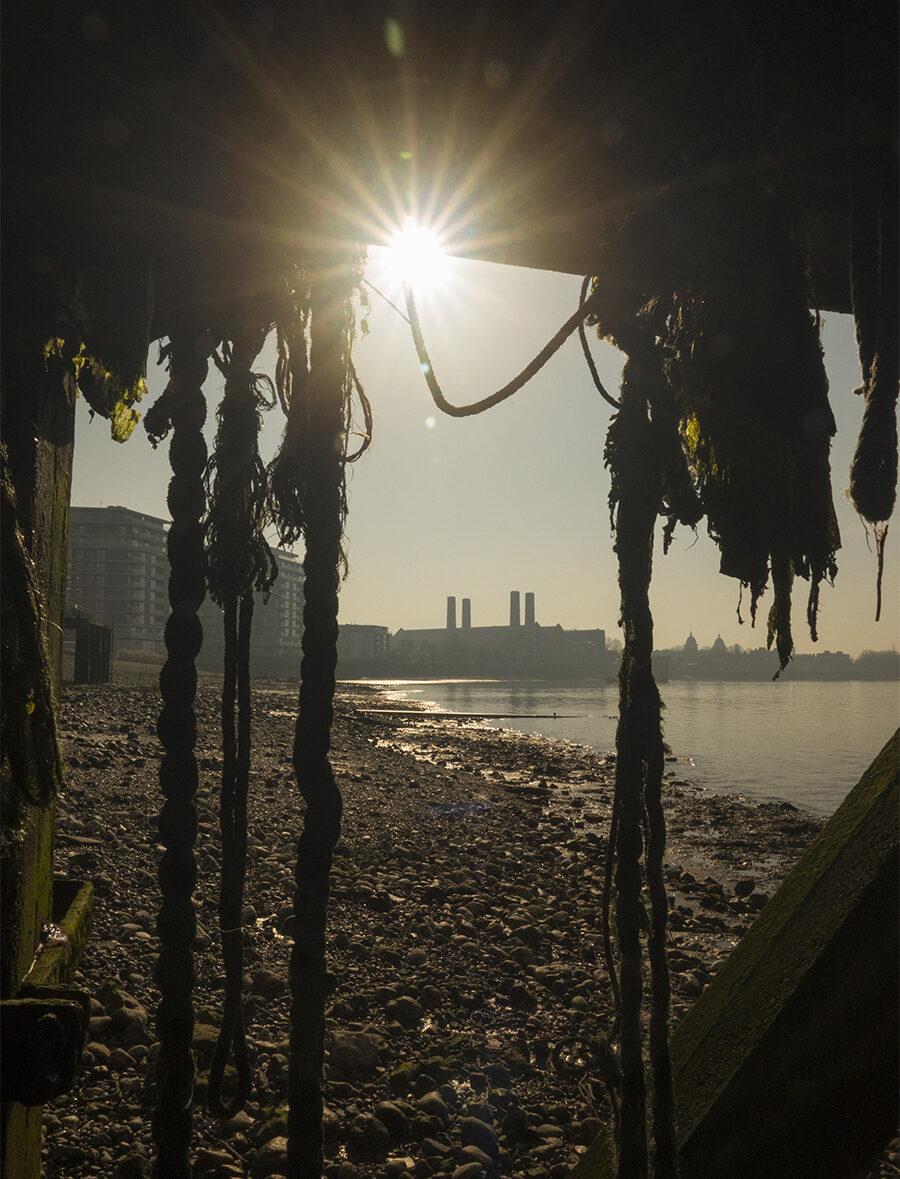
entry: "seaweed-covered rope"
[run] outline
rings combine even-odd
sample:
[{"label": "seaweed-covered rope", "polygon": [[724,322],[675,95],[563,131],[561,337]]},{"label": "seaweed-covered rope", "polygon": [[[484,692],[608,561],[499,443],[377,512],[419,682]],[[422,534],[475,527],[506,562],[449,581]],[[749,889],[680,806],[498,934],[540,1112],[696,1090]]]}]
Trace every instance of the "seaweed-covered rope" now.
[{"label": "seaweed-covered rope", "polygon": [[282,315],[277,324],[278,357],[276,367],[276,390],[286,418],[281,445],[269,469],[273,521],[281,543],[287,546],[295,544],[303,534],[306,522],[307,479],[309,467],[307,451],[311,444],[308,432],[310,388],[308,329],[310,324],[309,281],[304,271],[298,270],[294,275]]},{"label": "seaweed-covered rope", "polygon": [[353,320],[352,297],[359,278],[356,258],[322,260],[322,266],[311,273],[309,289],[309,356],[291,340],[292,414],[297,414],[295,425],[296,454],[303,467],[292,481],[282,480],[291,497],[288,503],[278,503],[276,510],[292,532],[301,527],[305,541],[304,623],[299,710],[295,731],[293,758],[298,784],[307,809],[297,848],[295,910],[295,939],[291,957],[291,1048],[289,1086],[288,1155],[290,1179],[320,1179],[323,1163],[323,1118],[324,1004],[330,985],[325,963],[327,906],[333,849],[340,835],[342,801],[329,760],[335,681],[339,569],[342,562],[341,539],[346,506],[344,484],[347,407],[353,384],[350,356]]},{"label": "seaweed-covered rope", "polygon": [[670,518],[663,537],[667,542],[676,521],[693,526],[702,517],[702,507],[694,490],[679,440],[672,396],[663,368],[663,355],[651,326],[635,308],[641,305],[638,297],[623,306],[613,294],[601,302],[599,324],[626,354],[619,409],[609,425],[604,457],[611,474],[610,503],[616,539],[624,645],[619,679],[620,691],[614,804],[604,885],[603,910],[607,927],[611,890],[615,883],[615,920],[619,960],[617,969],[610,947],[606,955],[617,1013],[610,1039],[619,1049],[612,1079],[618,1090],[616,1113],[619,1179],[639,1179],[647,1174],[646,1085],[642,1053],[641,1013],[643,998],[641,929],[646,924],[641,891],[645,882],[650,905],[647,948],[650,971],[650,1060],[652,1076],[653,1172],[656,1179],[673,1179],[677,1174],[674,1107],[668,1039],[670,988],[666,951],[668,909],[663,872],[665,825],[661,802],[664,761],[660,696],[652,673],[653,623],[649,600],[656,516],[663,510]]},{"label": "seaweed-covered rope", "polygon": [[204,508],[203,474],[208,453],[202,432],[207,410],[202,389],[208,366],[206,341],[190,331],[173,335],[169,348],[170,380],[162,401],[165,408],[148,417],[148,428],[155,443],[173,428],[169,453],[172,472],[167,501],[172,522],[166,539],[170,564],[169,593],[171,612],[164,631],[167,657],[159,679],[163,705],[157,729],[164,751],[160,767],[160,786],[165,798],[159,817],[159,831],[164,850],[159,866],[161,901],[157,922],[160,947],[155,972],[160,995],[156,1018],[160,1047],[156,1068],[158,1094],[153,1126],[155,1149],[154,1174],[160,1179],[188,1179],[191,1173],[192,1100],[195,1068],[191,1050],[194,1022],[192,995],[194,975],[192,949],[196,934],[196,917],[192,894],[197,879],[194,853],[197,825],[195,798],[198,785],[194,704],[197,678],[195,662],[203,641],[198,612],[205,595],[202,519]]},{"label": "seaweed-covered rope", "polygon": [[[281,446],[269,469],[272,516],[281,544],[294,545],[305,534],[308,492],[307,484],[311,471],[311,452],[317,444],[310,430],[311,414],[310,329],[311,315],[309,276],[299,267],[293,277],[276,330],[277,340],[276,389],[286,420]],[[358,460],[370,447],[373,435],[373,417],[370,403],[347,348],[340,402],[341,423],[334,437],[339,452],[341,519],[346,515],[345,465]],[[352,402],[355,393],[363,416],[362,431],[352,430]],[[354,452],[348,452],[347,443],[352,433],[361,438],[360,444]],[[347,324],[352,326],[352,309],[348,303]]]},{"label": "seaweed-covered rope", "polygon": [[[235,961],[240,968],[242,956],[240,917],[235,922],[231,915],[233,904],[229,892],[229,883],[234,873],[234,813],[237,743],[235,719],[237,672],[237,603],[230,598],[224,605],[224,646],[221,715],[223,765],[220,792],[220,828],[222,844],[222,871],[220,887],[219,917],[225,978],[225,996],[222,1023],[210,1067],[208,1101],[211,1111],[222,1118],[231,1111],[222,1101],[224,1073],[229,1051],[233,1048],[237,1073],[236,1099],[239,1109],[251,1087],[250,1069],[246,1049],[240,988],[241,976],[238,972],[237,1007],[233,1003],[233,977]],[[230,870],[226,874],[226,859]]]},{"label": "seaweed-covered rope", "polygon": [[659,441],[647,408],[654,401],[648,387],[660,374],[629,355],[622,381],[622,406],[610,428],[606,453],[613,477],[611,497],[616,513],[616,538],[624,643],[620,677],[620,715],[617,729],[615,854],[616,926],[620,960],[618,985],[620,1090],[618,1175],[628,1179],[647,1174],[645,1083],[641,1044],[642,970],[641,931],[643,923],[641,856],[650,902],[648,952],[651,974],[650,1051],[653,1084],[653,1176],[668,1179],[677,1173],[668,1031],[670,989],[666,956],[667,904],[662,870],[665,830],[661,801],[663,758],[659,695],[652,672],[653,626],[649,597],[655,524],[664,487]]},{"label": "seaweed-covered rope", "polygon": [[[219,913],[225,980],[225,994],[222,1024],[210,1068],[208,1100],[211,1111],[220,1117],[231,1116],[242,1107],[251,1090],[252,1074],[247,1052],[242,995],[243,959],[242,917],[247,855],[247,802],[250,762],[251,698],[249,668],[254,589],[267,593],[278,570],[263,533],[268,513],[266,474],[257,448],[262,406],[274,403],[272,384],[251,370],[265,339],[266,326],[239,332],[223,350],[223,360],[217,361],[226,378],[224,395],[219,410],[215,446],[207,473],[209,512],[205,525],[207,575],[211,597],[224,607],[224,672],[222,702],[223,766],[220,793],[220,826],[222,849]],[[225,1071],[230,1049],[234,1054],[238,1082],[229,1101],[223,1099]]]},{"label": "seaweed-covered rope", "polygon": [[[220,800],[220,827],[222,839],[222,868],[219,911],[223,958],[226,982],[222,1024],[210,1067],[208,1100],[211,1111],[219,1117],[233,1116],[246,1102],[252,1088],[252,1072],[247,1049],[242,997],[243,953],[242,914],[247,852],[247,801],[249,780],[251,696],[249,674],[250,642],[254,595],[250,592],[241,596],[239,608],[233,600],[227,601],[224,611],[225,638],[224,681],[222,702],[223,770]],[[228,1102],[223,1099],[225,1070],[230,1049],[234,1052],[237,1077],[235,1090]],[[235,732],[235,702],[238,720]]]},{"label": "seaweed-covered rope", "polygon": [[645,1092],[640,1017],[643,994],[641,936],[643,918],[641,861],[642,851],[643,770],[640,696],[649,667],[646,649],[647,631],[653,632],[645,597],[652,556],[652,536],[661,490],[653,463],[647,461],[646,445],[652,435],[645,402],[634,387],[635,361],[627,360],[622,383],[622,407],[610,427],[606,450],[613,477],[611,497],[616,496],[616,552],[618,557],[624,643],[619,679],[620,704],[616,743],[615,799],[618,813],[615,846],[615,916],[619,958],[619,1022],[620,1107],[618,1146],[618,1175],[634,1179],[647,1174]]},{"label": "seaweed-covered rope", "polygon": [[[652,617],[651,629],[643,639],[648,655],[646,669],[642,669],[641,695],[644,705],[643,725],[646,736],[644,791],[646,883],[650,904],[650,920],[647,940],[651,982],[651,1001],[649,1034],[652,1077],[653,1145],[653,1179],[673,1179],[678,1173],[674,1110],[674,1095],[669,1040],[671,988],[666,951],[668,920],[668,905],[663,871],[666,831],[662,802],[662,785],[664,766],[664,746],[662,736],[660,695],[649,662],[649,652],[652,648]],[[650,531],[652,549],[652,525]]]}]

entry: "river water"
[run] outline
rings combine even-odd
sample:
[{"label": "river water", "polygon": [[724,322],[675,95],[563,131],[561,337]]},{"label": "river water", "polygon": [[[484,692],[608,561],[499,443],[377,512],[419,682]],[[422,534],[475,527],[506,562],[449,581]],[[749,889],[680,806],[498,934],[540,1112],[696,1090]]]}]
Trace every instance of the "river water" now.
[{"label": "river water", "polygon": [[[665,705],[665,738],[679,762],[669,768],[715,793],[736,792],[758,799],[783,799],[801,808],[827,815],[834,811],[897,726],[900,715],[900,685],[893,682],[776,682],[754,683],[675,681],[660,685]],[[440,711],[559,714],[557,719],[502,719],[484,723],[589,745],[606,752],[614,747],[617,700],[616,684],[568,685],[535,681],[379,681],[399,708],[407,700],[429,705]]]}]

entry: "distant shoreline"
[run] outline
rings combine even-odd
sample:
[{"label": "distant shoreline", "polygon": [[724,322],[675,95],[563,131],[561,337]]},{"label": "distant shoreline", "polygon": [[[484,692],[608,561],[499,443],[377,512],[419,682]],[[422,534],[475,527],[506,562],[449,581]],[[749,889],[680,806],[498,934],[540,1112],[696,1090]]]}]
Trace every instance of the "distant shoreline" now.
[{"label": "distant shoreline", "polygon": [[[397,675],[373,673],[353,675],[338,674],[337,682],[349,685],[356,684],[362,685],[447,684],[455,683],[466,684],[512,684],[525,683],[582,686],[586,687],[615,684],[616,677],[523,676],[519,675],[501,676],[415,674]],[[793,683],[900,683],[900,675],[830,677],[826,676],[791,675],[789,666],[780,676],[778,682]],[[656,675],[659,683],[764,683],[773,681],[772,675],[748,676],[695,676],[673,675],[665,677]]]}]

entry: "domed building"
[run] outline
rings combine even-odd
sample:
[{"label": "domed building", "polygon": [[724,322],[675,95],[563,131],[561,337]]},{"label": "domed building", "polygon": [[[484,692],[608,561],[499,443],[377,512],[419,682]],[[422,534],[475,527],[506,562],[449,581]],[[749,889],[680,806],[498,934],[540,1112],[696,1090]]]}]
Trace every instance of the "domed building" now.
[{"label": "domed building", "polygon": [[685,655],[692,656],[692,657],[697,655],[699,651],[698,644],[692,632],[691,632],[684,644],[683,650]]}]

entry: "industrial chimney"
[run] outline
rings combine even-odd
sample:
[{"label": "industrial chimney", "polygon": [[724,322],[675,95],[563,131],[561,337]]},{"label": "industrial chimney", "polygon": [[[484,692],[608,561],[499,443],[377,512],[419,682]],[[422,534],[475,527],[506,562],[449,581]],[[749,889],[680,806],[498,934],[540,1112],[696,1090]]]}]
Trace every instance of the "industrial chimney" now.
[{"label": "industrial chimney", "polygon": [[463,629],[467,629],[471,628],[471,600],[468,598],[462,598],[462,619],[461,624]]},{"label": "industrial chimney", "polygon": [[525,616],[524,618],[525,626],[534,626],[535,622],[535,596],[533,592],[526,592],[525,597]]},{"label": "industrial chimney", "polygon": [[509,624],[512,629],[521,626],[520,605],[520,595],[519,591],[514,590],[510,592],[510,617]]},{"label": "industrial chimney", "polygon": [[455,596],[447,596],[446,628],[451,631],[456,629],[456,600]]}]

